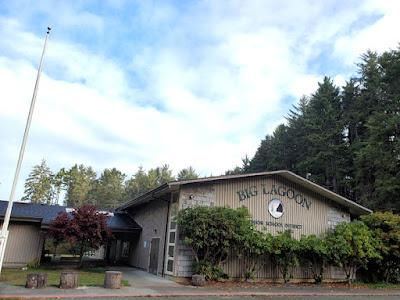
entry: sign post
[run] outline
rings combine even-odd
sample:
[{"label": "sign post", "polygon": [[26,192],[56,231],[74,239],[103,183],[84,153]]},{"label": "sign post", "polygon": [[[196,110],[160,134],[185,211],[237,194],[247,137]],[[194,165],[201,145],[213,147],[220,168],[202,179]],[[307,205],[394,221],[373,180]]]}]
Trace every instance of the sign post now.
[{"label": "sign post", "polygon": [[0,235],[0,275],[2,269],[3,261],[5,253],[8,236],[8,227],[11,215],[12,208],[15,195],[15,192],[19,176],[20,171],[25,149],[28,136],[36,99],[43,62],[44,57],[47,44],[48,37],[50,33],[51,28],[48,26],[47,30],[43,49],[39,65],[36,81],[32,98],[29,112],[27,120],[18,159],[11,190],[8,204],[1,230]]}]

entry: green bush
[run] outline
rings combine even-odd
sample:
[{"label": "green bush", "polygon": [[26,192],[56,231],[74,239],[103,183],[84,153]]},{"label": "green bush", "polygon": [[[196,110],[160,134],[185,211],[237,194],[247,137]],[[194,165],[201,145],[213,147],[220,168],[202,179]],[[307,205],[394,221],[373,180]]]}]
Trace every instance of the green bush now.
[{"label": "green bush", "polygon": [[305,266],[310,270],[316,283],[321,283],[323,279],[323,275],[325,267],[330,257],[330,252],[325,238],[314,235],[307,236],[302,236],[299,242],[299,256],[302,263]]},{"label": "green bush", "polygon": [[304,236],[299,240],[293,238],[290,231],[286,231],[274,236],[268,233],[257,231],[251,221],[247,208],[234,209],[223,207],[204,207],[200,206],[181,210],[178,214],[177,220],[180,234],[184,241],[193,251],[194,257],[193,272],[204,275],[208,281],[228,276],[223,271],[221,266],[231,255],[235,255],[239,260],[243,271],[242,276],[246,279],[254,278],[259,269],[265,266],[261,262],[267,262],[266,258],[270,257],[286,283],[292,278],[293,269],[298,266],[300,262],[310,270],[316,283],[322,282],[324,269],[328,263],[341,267],[346,274],[346,278],[349,283],[355,278],[356,271],[362,268],[369,268],[376,273],[379,280],[384,281],[395,281],[399,279],[400,265],[400,216],[387,213],[378,213],[362,217],[362,221],[353,221],[349,223],[342,223],[322,237],[318,237],[314,235]]},{"label": "green bush", "polygon": [[290,229],[283,232],[272,238],[272,252],[271,256],[274,263],[280,272],[283,278],[286,284],[292,277],[293,269],[299,265],[298,255],[299,247],[299,242],[292,237]]},{"label": "green bush", "polygon": [[368,280],[376,282],[390,282],[395,283],[400,280],[400,216],[389,212],[379,212],[368,215],[362,216],[361,219],[369,228],[372,232],[373,237],[378,243],[377,249],[381,259],[370,261],[368,264],[368,269],[372,272],[363,272],[369,275]]},{"label": "green bush", "polygon": [[272,235],[263,233],[257,230],[253,226],[248,228],[245,232],[241,232],[240,237],[237,244],[237,249],[236,253],[242,268],[243,272],[242,276],[247,280],[254,278],[258,270],[262,268],[265,261],[266,256],[270,254],[272,250]]},{"label": "green bush", "polygon": [[237,248],[243,232],[248,232],[252,226],[247,208],[234,209],[223,207],[208,207],[198,206],[182,210],[178,214],[177,220],[180,233],[184,238],[184,243],[192,248],[195,260],[198,264],[201,262],[214,267],[218,269],[233,251],[234,253]]},{"label": "green bush", "polygon": [[221,278],[223,278],[227,279],[228,275],[224,272],[220,266],[213,265],[211,262],[206,261],[202,260],[203,261],[194,262],[192,267],[193,269],[194,274],[197,274],[204,275],[206,280],[217,280]]},{"label": "green bush", "polygon": [[346,275],[346,278],[349,284],[355,277],[356,271],[362,267],[367,267],[367,264],[372,260],[376,260],[381,258],[377,249],[378,243],[374,239],[370,230],[362,221],[355,221],[348,223],[341,223],[332,231],[328,233],[327,238],[328,247],[331,249],[331,261],[338,266],[342,268]]}]

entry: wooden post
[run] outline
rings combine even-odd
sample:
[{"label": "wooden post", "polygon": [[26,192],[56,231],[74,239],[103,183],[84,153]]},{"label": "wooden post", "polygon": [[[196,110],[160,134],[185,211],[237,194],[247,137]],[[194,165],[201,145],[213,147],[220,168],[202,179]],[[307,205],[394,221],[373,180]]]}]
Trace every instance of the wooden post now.
[{"label": "wooden post", "polygon": [[77,288],[79,284],[78,281],[79,277],[79,273],[75,271],[64,271],[66,272],[61,272],[60,279],[60,288],[65,289],[70,289]]},{"label": "wooden post", "polygon": [[105,273],[104,286],[105,288],[112,289],[120,289],[121,287],[122,272],[114,271],[106,271]]},{"label": "wooden post", "polygon": [[28,288],[45,288],[47,285],[47,274],[45,273],[33,273],[31,274],[27,274],[27,278],[25,287]]}]

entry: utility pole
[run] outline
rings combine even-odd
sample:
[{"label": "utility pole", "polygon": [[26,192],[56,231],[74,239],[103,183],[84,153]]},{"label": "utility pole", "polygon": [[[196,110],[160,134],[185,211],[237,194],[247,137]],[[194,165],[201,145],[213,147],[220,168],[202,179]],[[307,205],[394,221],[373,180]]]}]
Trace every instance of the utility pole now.
[{"label": "utility pole", "polygon": [[36,99],[43,62],[48,38],[51,28],[47,26],[47,32],[46,32],[44,45],[40,61],[35,85],[28,116],[26,123],[25,129],[15,172],[7,208],[2,226],[2,229],[0,233],[0,275],[2,269],[4,256],[8,237],[8,227],[11,215],[12,208],[15,195],[15,192],[19,176],[25,149],[28,136]]}]

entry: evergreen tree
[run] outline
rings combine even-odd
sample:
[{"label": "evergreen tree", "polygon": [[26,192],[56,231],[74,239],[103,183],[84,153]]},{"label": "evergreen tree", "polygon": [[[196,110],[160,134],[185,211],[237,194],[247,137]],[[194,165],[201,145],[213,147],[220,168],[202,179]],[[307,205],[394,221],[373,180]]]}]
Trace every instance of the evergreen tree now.
[{"label": "evergreen tree", "polygon": [[185,168],[180,171],[179,172],[177,176],[177,180],[185,180],[196,179],[200,176],[196,173],[195,169],[190,166],[187,168]]},{"label": "evergreen tree", "polygon": [[168,165],[164,164],[163,166],[151,169],[147,172],[140,166],[138,170],[130,179],[126,181],[126,193],[128,199],[132,199],[142,194],[165,183],[175,180],[174,176],[172,175],[172,171],[170,170]]},{"label": "evergreen tree", "polygon": [[126,176],[125,174],[115,168],[110,169],[105,169],[98,179],[95,180],[93,187],[89,194],[89,202],[90,202],[100,208],[107,209],[114,209],[124,202],[125,198],[125,187],[124,183]]},{"label": "evergreen tree", "polygon": [[239,172],[253,172],[269,170],[289,169],[351,199],[361,203],[373,209],[379,209],[400,211],[400,203],[398,197],[400,190],[400,56],[400,48],[379,55],[370,51],[363,55],[358,65],[359,77],[350,79],[341,90],[335,86],[330,78],[325,77],[313,95],[301,98],[298,105],[293,107],[289,112],[286,124],[279,125],[272,135],[267,135],[262,141],[246,170],[238,168]]},{"label": "evergreen tree", "polygon": [[53,198],[54,194],[53,187],[53,178],[54,176],[50,169],[47,165],[45,160],[43,159],[40,165],[35,165],[25,183],[25,194],[22,200],[26,201],[30,201],[33,203],[38,203],[53,204]]},{"label": "evergreen tree", "polygon": [[79,165],[75,164],[72,168],[65,172],[64,181],[66,189],[66,194],[65,201],[67,206],[74,207],[78,207],[88,203],[89,197],[89,193],[94,186],[96,175],[95,171],[90,167],[85,167],[83,164]]}]

